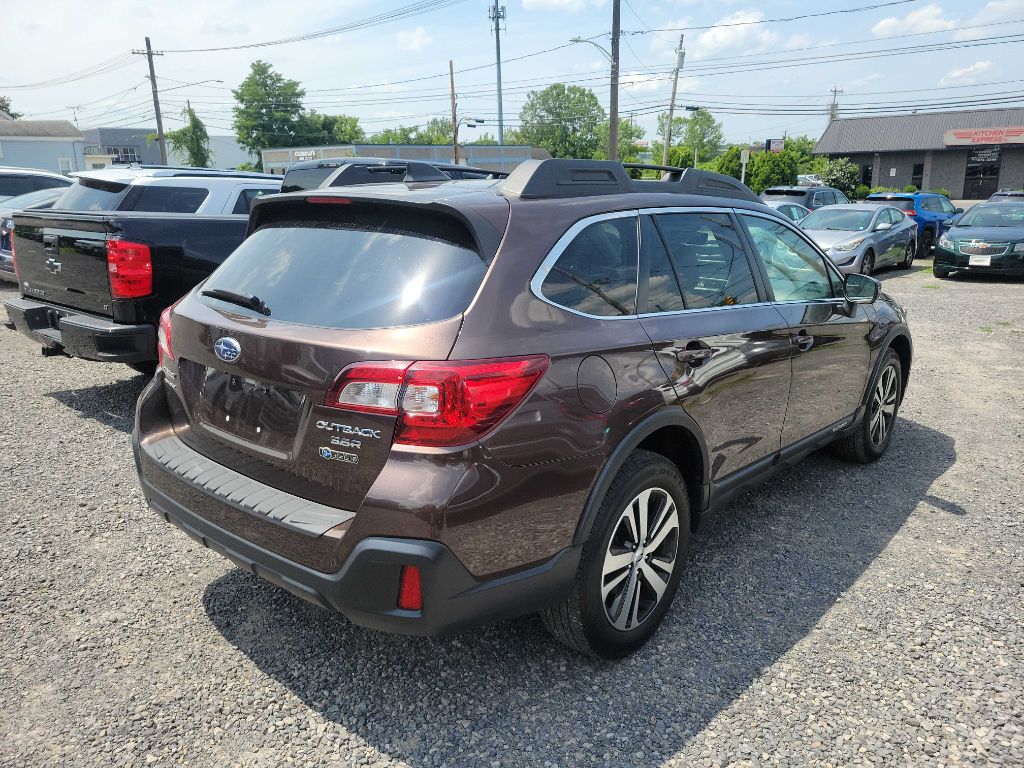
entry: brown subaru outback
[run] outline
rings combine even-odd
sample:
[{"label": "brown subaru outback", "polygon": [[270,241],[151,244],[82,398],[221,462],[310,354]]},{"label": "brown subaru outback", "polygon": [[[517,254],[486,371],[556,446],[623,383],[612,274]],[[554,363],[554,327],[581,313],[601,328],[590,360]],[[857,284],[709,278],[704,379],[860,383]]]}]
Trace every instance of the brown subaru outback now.
[{"label": "brown subaru outback", "polygon": [[212,275],[162,316],[159,332],[160,368],[138,403],[134,449],[145,495],[159,515],[247,570],[360,624],[394,632],[432,635],[538,610],[555,637],[586,653],[621,657],[650,638],[672,603],[700,516],[829,442],[854,461],[873,462],[886,451],[909,374],[912,348],[903,310],[870,277],[843,274],[798,230],[731,177],[668,168],[661,181],[633,181],[619,163],[546,159],[524,163],[506,180],[315,189],[256,200],[246,240]]}]

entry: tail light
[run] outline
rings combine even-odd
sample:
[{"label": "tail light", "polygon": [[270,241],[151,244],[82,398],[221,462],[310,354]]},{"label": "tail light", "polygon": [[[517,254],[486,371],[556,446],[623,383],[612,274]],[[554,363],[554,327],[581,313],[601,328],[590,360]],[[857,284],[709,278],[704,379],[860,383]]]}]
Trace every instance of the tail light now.
[{"label": "tail light", "polygon": [[20,284],[20,273],[18,269],[15,246],[15,227],[13,222],[9,230],[9,239],[12,258],[12,263],[15,274],[18,281]]},{"label": "tail light", "polygon": [[112,298],[119,299],[138,298],[152,293],[152,263],[150,249],[148,245],[110,238],[107,242],[107,257],[111,294]]},{"label": "tail light", "polygon": [[423,605],[420,570],[417,566],[403,565],[401,569],[399,591],[397,605],[398,609],[418,611],[422,609]]},{"label": "tail light", "polygon": [[398,419],[394,439],[396,443],[421,446],[448,447],[468,444],[495,427],[523,401],[547,369],[549,360],[546,354],[522,357],[464,361],[392,362],[357,364],[342,371],[326,398],[325,405],[342,409],[395,415]]},{"label": "tail light", "polygon": [[917,214],[916,210],[912,209],[908,209],[910,210],[904,210],[905,215],[909,216],[910,217],[915,217]]},{"label": "tail light", "polygon": [[162,312],[159,319],[158,332],[158,345],[157,349],[158,361],[159,367],[165,367],[166,359],[175,360],[172,345],[172,332],[171,317],[174,310],[182,299],[180,299]]}]

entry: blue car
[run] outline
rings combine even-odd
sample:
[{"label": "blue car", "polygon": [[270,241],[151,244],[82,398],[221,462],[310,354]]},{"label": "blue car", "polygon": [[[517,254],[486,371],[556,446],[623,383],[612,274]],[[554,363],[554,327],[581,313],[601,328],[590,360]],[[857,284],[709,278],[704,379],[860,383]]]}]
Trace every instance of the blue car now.
[{"label": "blue car", "polygon": [[922,257],[927,258],[934,244],[943,231],[942,223],[963,213],[963,209],[954,207],[947,197],[941,194],[917,192],[919,193],[878,193],[867,195],[866,202],[884,202],[898,208],[917,223],[917,238],[918,242],[917,253]]}]

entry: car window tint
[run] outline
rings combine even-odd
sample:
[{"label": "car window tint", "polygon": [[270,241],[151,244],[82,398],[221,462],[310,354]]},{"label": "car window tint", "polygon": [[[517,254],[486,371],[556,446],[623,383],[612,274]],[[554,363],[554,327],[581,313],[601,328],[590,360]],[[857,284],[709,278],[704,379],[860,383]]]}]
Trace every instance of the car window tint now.
[{"label": "car window tint", "polygon": [[949,214],[955,213],[955,208],[950,201],[940,197],[940,204],[943,212]]},{"label": "car window tint", "polygon": [[287,171],[284,177],[281,192],[289,192],[317,188],[333,173],[338,169],[337,164],[312,168],[303,168]]},{"label": "car window tint", "polygon": [[634,314],[637,279],[637,253],[636,218],[626,217],[593,223],[581,231],[564,250],[543,281],[541,291],[546,298],[561,306],[591,315],[606,316]]},{"label": "car window tint", "polygon": [[55,203],[52,207],[55,210],[83,211],[114,210],[128,187],[128,184],[84,177],[79,177]]},{"label": "car window tint", "polygon": [[850,202],[845,194],[839,190],[833,190],[833,194],[837,202],[841,204],[846,204]]},{"label": "car window tint", "polygon": [[269,194],[273,191],[265,188],[254,188],[250,189],[245,189],[241,190],[232,211],[233,214],[243,214],[248,215],[250,211],[250,206],[252,201],[266,194]]},{"label": "car window tint", "polygon": [[647,274],[645,289],[638,292],[647,300],[640,306],[639,311],[648,313],[677,311],[685,308],[678,282],[667,251],[657,229],[649,216],[643,216],[641,222],[641,274]]},{"label": "car window tint", "polygon": [[33,182],[33,177],[26,176],[0,175],[0,196],[5,197],[11,197],[27,193],[37,189]]},{"label": "car window tint", "polygon": [[664,235],[683,290],[684,303],[688,309],[755,303],[758,299],[749,262],[743,249],[740,238],[727,214],[689,214],[662,214],[657,216],[658,223]]},{"label": "car window tint", "polygon": [[130,189],[119,209],[144,212],[175,213],[195,213],[210,193],[205,188],[191,187],[145,185],[137,185]]},{"label": "car window tint", "polygon": [[773,291],[776,301],[804,301],[834,297],[833,288],[827,268],[821,255],[798,234],[785,225],[757,217],[742,215]]}]

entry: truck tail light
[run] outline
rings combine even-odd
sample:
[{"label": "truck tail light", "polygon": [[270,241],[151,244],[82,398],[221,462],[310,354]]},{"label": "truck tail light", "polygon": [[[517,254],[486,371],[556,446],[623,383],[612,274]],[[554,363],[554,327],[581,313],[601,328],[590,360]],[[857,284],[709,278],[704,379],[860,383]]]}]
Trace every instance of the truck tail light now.
[{"label": "truck tail light", "polygon": [[107,259],[112,299],[120,299],[138,298],[152,294],[152,263],[150,249],[148,245],[110,238],[107,242]]},{"label": "truck tail light", "polygon": [[398,419],[394,439],[396,443],[416,446],[449,447],[468,444],[492,429],[522,403],[547,369],[550,359],[544,354],[520,357],[459,361],[390,362],[357,364],[343,370],[326,397],[325,405],[342,409],[395,415]]},{"label": "truck tail light", "polygon": [[15,227],[13,223],[10,228],[8,236],[9,236],[10,247],[12,258],[12,263],[15,274],[18,281],[20,284],[20,273],[18,269],[15,246]]},{"label": "truck tail light", "polygon": [[159,367],[165,367],[165,360],[175,360],[172,345],[172,330],[171,317],[174,310],[183,299],[180,299],[162,312],[159,319],[158,332],[158,345],[157,349],[158,363]]},{"label": "truck tail light", "polygon": [[401,566],[399,592],[397,602],[397,608],[404,610],[417,611],[422,610],[423,604],[420,569],[416,566],[405,565]]}]

